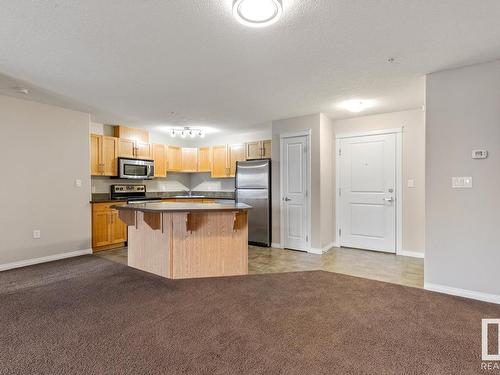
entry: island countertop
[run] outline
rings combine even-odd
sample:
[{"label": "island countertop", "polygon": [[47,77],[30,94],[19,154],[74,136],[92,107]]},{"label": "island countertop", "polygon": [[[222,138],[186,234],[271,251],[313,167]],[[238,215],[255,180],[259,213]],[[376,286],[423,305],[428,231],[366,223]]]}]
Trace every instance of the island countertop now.
[{"label": "island countertop", "polygon": [[115,205],[111,207],[120,211],[135,211],[155,213],[168,212],[182,212],[205,211],[245,211],[252,208],[251,206],[241,203],[229,203],[225,204],[215,203],[201,203],[179,202],[149,202],[145,203],[136,203],[123,205]]}]

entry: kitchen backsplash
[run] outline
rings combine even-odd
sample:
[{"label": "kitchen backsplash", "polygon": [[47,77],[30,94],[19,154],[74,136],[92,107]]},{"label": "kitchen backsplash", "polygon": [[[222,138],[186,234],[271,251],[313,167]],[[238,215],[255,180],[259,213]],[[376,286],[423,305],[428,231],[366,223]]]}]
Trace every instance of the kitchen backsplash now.
[{"label": "kitchen backsplash", "polygon": [[125,184],[145,184],[148,192],[157,192],[180,191],[188,190],[201,191],[234,191],[235,187],[235,182],[234,178],[226,179],[211,179],[209,173],[197,173],[193,174],[181,173],[170,173],[169,171],[167,178],[157,178],[152,180],[138,181],[117,179],[113,179],[108,177],[92,177],[91,181],[92,189],[92,193],[109,193],[111,185],[120,183]]}]

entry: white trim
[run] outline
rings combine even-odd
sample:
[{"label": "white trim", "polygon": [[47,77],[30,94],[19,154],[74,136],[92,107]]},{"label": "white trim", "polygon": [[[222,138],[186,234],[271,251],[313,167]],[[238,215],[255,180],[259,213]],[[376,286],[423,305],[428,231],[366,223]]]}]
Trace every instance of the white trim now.
[{"label": "white trim", "polygon": [[492,294],[475,291],[468,290],[436,284],[424,282],[424,289],[426,290],[457,296],[488,302],[498,304],[500,304],[500,295],[496,295]]},{"label": "white trim", "polygon": [[400,128],[385,129],[369,131],[359,132],[352,132],[336,134],[336,139],[350,138],[357,137],[365,136],[378,135],[391,134],[398,133],[402,133],[404,127],[398,127]]},{"label": "white trim", "polygon": [[271,243],[271,247],[273,248],[277,248],[281,249],[283,248],[281,244],[282,243]]},{"label": "white trim", "polygon": [[397,254],[397,255],[411,257],[417,258],[421,258],[423,259],[425,257],[424,252],[416,252],[412,251],[400,250]]},{"label": "white trim", "polygon": [[84,249],[86,250],[81,250],[69,252],[53,255],[25,260],[8,263],[0,264],[0,271],[3,271],[33,265],[48,262],[54,261],[67,258],[80,256],[85,255],[92,254],[92,249]]},{"label": "white trim", "polygon": [[283,133],[280,134],[280,189],[279,193],[280,205],[280,238],[281,248],[284,248],[285,238],[283,198],[283,167],[282,169],[284,157],[283,142],[286,138],[300,137],[307,136],[307,169],[308,167],[307,176],[307,238],[305,251],[309,252],[311,245],[311,235],[312,231],[311,227],[312,215],[311,211],[312,207],[312,199],[311,201],[312,189],[311,187],[312,183],[312,165],[311,142],[312,144],[311,129],[306,129],[298,131]]},{"label": "white trim", "polygon": [[335,164],[336,181],[335,188],[335,212],[336,216],[335,221],[335,234],[338,247],[342,247],[342,242],[338,235],[339,234],[341,219],[341,211],[339,195],[340,181],[340,159],[338,153],[340,146],[341,139],[368,136],[391,134],[396,134],[396,198],[395,202],[396,206],[396,249],[395,254],[400,255],[402,251],[403,223],[403,139],[402,134],[404,127],[387,129],[363,132],[356,132],[340,134],[336,135]]},{"label": "white trim", "polygon": [[337,246],[336,246],[336,242],[334,241],[321,248],[322,249],[316,248],[310,248],[308,251],[308,253],[320,255],[325,253],[329,251],[331,248],[335,247],[339,247]]}]

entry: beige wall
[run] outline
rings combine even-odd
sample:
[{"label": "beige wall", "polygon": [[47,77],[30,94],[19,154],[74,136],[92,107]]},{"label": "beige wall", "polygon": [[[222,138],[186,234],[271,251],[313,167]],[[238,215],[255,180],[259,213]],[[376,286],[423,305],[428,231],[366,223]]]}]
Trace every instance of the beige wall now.
[{"label": "beige wall", "polygon": [[[90,211],[89,199],[90,193],[89,160],[89,114],[4,96],[0,96],[0,123],[2,138],[2,152],[4,178],[1,185],[2,205],[0,212],[0,265],[20,261],[91,248]],[[41,229],[41,239],[32,239],[34,229]],[[82,188],[75,187],[75,179],[82,180]]]},{"label": "beige wall", "polygon": [[326,115],[322,114],[320,116],[320,166],[321,178],[320,182],[321,186],[320,191],[321,219],[320,225],[321,235],[321,248],[325,247],[330,248],[336,240],[335,225],[335,139],[333,122]]},{"label": "beige wall", "polygon": [[[403,127],[403,250],[416,253],[424,253],[425,249],[425,112],[420,109],[382,114],[334,121],[333,125],[335,134],[370,131]],[[410,178],[415,181],[415,188],[408,188],[407,182]]]},{"label": "beige wall", "polygon": [[[496,302],[500,303],[500,246],[498,237],[500,220],[500,59],[493,62],[430,74],[427,78],[427,144],[427,164],[426,209],[427,229],[425,271],[426,288],[430,284],[474,292],[494,295]],[[473,176],[473,189],[451,189],[452,176]],[[475,149],[487,149],[490,157],[484,160],[473,160],[470,153]]]}]

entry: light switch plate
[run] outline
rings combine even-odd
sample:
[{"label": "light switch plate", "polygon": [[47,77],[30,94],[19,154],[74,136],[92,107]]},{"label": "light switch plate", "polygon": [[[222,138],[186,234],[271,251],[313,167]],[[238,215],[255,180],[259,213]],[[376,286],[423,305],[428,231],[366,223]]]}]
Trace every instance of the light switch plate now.
[{"label": "light switch plate", "polygon": [[414,188],[415,186],[415,180],[411,179],[409,179],[407,183],[408,188]]},{"label": "light switch plate", "polygon": [[75,182],[75,187],[79,188],[82,187],[82,180],[78,179],[76,179]]},{"label": "light switch plate", "polygon": [[486,159],[488,156],[488,151],[486,150],[473,150],[472,153],[472,159]]},{"label": "light switch plate", "polygon": [[467,176],[465,177],[452,177],[452,188],[472,188],[473,186],[473,179],[471,176]]},{"label": "light switch plate", "polygon": [[41,231],[37,229],[33,230],[33,238],[36,239],[40,239],[41,237]]}]

